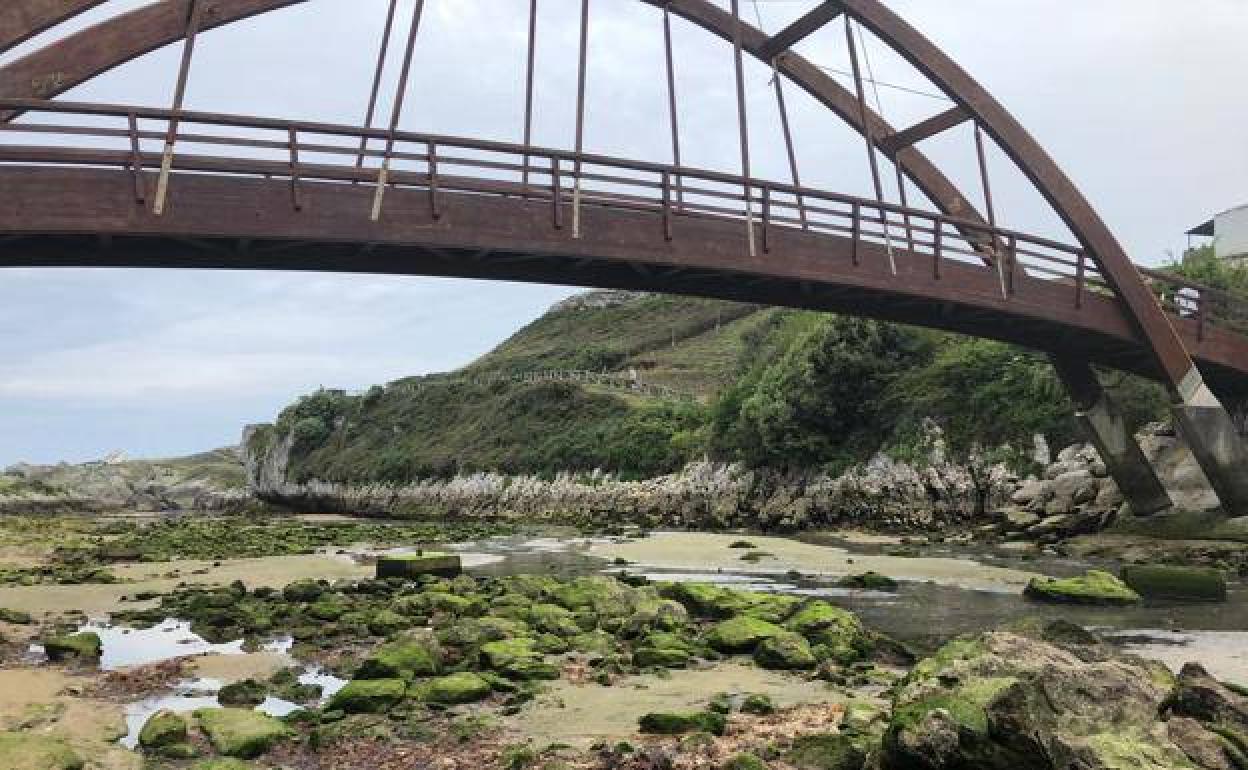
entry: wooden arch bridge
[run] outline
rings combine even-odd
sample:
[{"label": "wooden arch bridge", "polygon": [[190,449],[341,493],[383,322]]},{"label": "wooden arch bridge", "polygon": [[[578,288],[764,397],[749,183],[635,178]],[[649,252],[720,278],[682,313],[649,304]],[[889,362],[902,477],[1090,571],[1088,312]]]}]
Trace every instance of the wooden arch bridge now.
[{"label": "wooden arch bridge", "polygon": [[[659,291],[835,311],[938,328],[1025,345],[1050,354],[1106,464],[1138,514],[1169,508],[1168,496],[1098,381],[1091,364],[1137,373],[1167,385],[1177,425],[1229,514],[1248,515],[1248,450],[1224,403],[1248,397],[1248,304],[1208,287],[1135,266],[1095,210],[1030,134],[960,66],[879,0],[825,0],[772,36],[742,19],[738,0],[647,0],[664,43],[672,150],[662,160],[607,157],[584,147],[586,68],[592,0],[558,0],[580,27],[574,146],[542,147],[531,142],[538,0],[527,0],[529,19],[522,139],[514,143],[406,131],[399,128],[426,0],[360,2],[360,12],[387,13],[364,123],[356,125],[189,111],[183,102],[200,33],[299,4],[306,0],[158,0],[62,36],[0,67],[0,266],[170,267],[305,270],[473,277]],[[673,22],[693,25],[732,49],[735,66],[724,73],[736,94],[739,173],[682,165],[671,29]],[[799,88],[862,135],[875,196],[862,197],[802,185],[783,89]],[[861,61],[867,36],[897,53],[952,103],[948,109],[908,127],[894,128],[869,104]],[[56,96],[118,66],[169,44],[182,46],[172,103],[156,106],[65,102]],[[994,212],[984,146],[995,145],[1030,182],[1069,230],[1069,242],[1003,227]],[[752,175],[743,58],[754,57],[771,68],[790,175],[781,181]],[[0,55],[101,4],[105,0],[7,0],[0,8]],[[978,207],[918,145],[963,123],[972,126],[983,201]],[[792,48],[811,35],[841,34],[852,69],[852,90]],[[388,121],[373,125],[391,44],[404,55]],[[886,200],[884,175],[895,174],[897,200]],[[912,205],[908,189],[932,205]]]}]

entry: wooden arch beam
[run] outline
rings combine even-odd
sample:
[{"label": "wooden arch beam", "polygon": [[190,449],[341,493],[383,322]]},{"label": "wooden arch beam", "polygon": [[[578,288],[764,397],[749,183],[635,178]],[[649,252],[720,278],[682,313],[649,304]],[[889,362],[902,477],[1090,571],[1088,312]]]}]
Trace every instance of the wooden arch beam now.
[{"label": "wooden arch beam", "polygon": [[[163,0],[115,17],[78,32],[0,68],[0,98],[52,98],[103,73],[181,39],[190,0]],[[812,63],[793,53],[784,53],[776,63],[779,71],[860,133],[864,131],[860,106],[855,96]],[[912,148],[899,149],[895,154],[881,148],[940,210],[950,216],[982,222],[984,218],[948,178],[920,152]],[[731,15],[707,0],[640,0],[656,7],[666,6],[675,14],[728,42],[732,40],[733,22]],[[212,0],[205,12],[201,29],[207,30],[301,3],[307,0]],[[742,44],[745,51],[765,62],[765,45],[769,37],[752,25],[742,24]],[[884,137],[895,133],[892,126],[868,109],[872,137]],[[0,122],[14,119],[16,114],[0,112]]]},{"label": "wooden arch beam", "polygon": [[5,0],[0,5],[0,54],[61,23],[105,2],[107,0]]}]

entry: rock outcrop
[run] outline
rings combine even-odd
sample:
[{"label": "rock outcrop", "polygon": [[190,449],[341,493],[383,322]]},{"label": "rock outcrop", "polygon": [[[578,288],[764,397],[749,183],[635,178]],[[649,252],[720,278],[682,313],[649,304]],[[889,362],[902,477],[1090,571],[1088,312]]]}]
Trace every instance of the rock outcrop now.
[{"label": "rock outcrop", "polygon": [[1082,767],[1086,770],[1204,768],[1211,770],[1235,767],[1244,723],[1244,700],[1190,665],[1178,681],[1161,665],[1124,656],[1095,641],[1049,641],[1022,634],[997,632],[952,642],[916,666],[898,689],[891,720],[878,758],[884,770],[951,770],[970,767],[986,770],[1051,770]]},{"label": "rock outcrop", "polygon": [[162,460],[128,460],[115,453],[101,461],[78,464],[37,465],[19,464],[5,469],[0,476],[0,513],[20,514],[127,511],[226,511],[244,507],[252,498],[246,483],[246,475],[238,448],[227,448],[181,458]]}]

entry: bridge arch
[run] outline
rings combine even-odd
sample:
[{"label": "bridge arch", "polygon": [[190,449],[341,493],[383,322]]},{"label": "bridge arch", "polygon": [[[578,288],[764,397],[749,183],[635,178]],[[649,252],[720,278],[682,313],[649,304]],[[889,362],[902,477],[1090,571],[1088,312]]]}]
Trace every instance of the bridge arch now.
[{"label": "bridge arch", "polygon": [[[740,43],[742,50],[769,64],[865,136],[938,207],[945,218],[930,228],[938,253],[945,226],[962,233],[968,248],[997,269],[1007,303],[1001,238],[1026,237],[997,230],[990,212],[986,220],[948,178],[913,145],[916,141],[967,120],[994,140],[1038,190],[1079,241],[1079,271],[1087,258],[1113,296],[1114,322],[1127,330],[1108,335],[1132,338],[1136,349],[1117,360],[1107,353],[1097,360],[1157,377],[1168,386],[1180,410],[1196,410],[1204,427],[1189,427],[1187,439],[1196,446],[1204,441],[1198,433],[1216,432],[1219,443],[1237,450],[1221,458],[1201,461],[1213,481],[1246,462],[1242,445],[1226,429],[1230,422],[1188,351],[1196,349],[1219,374],[1239,370],[1239,354],[1233,334],[1209,344],[1201,327],[1193,343],[1186,317],[1167,314],[1109,229],[1065,174],[1016,120],[968,74],[913,27],[876,0],[826,0],[778,35],[769,36],[707,0],[640,0],[675,14],[723,39]],[[143,54],[181,39],[196,0],[170,0],[139,8],[72,35],[0,69],[0,119],[10,120],[26,109],[47,108],[39,102]],[[955,109],[899,132],[872,111],[859,91],[853,94],[792,50],[793,43],[839,16],[855,21],[907,60],[955,102]],[[219,26],[303,2],[299,0],[200,0],[204,28]],[[30,28],[9,38],[23,40],[39,28],[97,4],[85,0],[16,0],[27,8]],[[921,217],[904,206],[878,209],[878,222],[888,243],[888,260],[893,261],[891,218]],[[852,257],[856,266],[861,249],[861,212],[871,201],[843,202],[854,207]],[[1218,489],[1221,494],[1248,502],[1247,480]],[[773,239],[786,240],[790,261],[802,249],[794,235],[778,227]],[[768,183],[756,185],[763,190],[803,197],[808,191]],[[27,201],[38,199],[37,182],[19,179]],[[753,207],[754,182],[747,179],[747,210]],[[799,288],[814,281],[790,275]],[[11,220],[14,233],[31,224]],[[958,325],[928,320],[929,325],[950,327]],[[983,304],[960,298],[959,306]],[[1191,289],[1204,298],[1206,288]],[[751,244],[755,225],[748,223]],[[668,170],[685,175],[686,168]],[[175,123],[178,113],[165,117]]]}]

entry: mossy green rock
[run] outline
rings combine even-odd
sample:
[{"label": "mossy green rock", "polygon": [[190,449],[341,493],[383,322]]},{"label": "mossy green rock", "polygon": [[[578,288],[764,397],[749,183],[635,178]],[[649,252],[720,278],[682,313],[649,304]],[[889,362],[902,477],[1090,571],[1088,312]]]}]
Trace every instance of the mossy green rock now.
[{"label": "mossy green rock", "polygon": [[855,743],[853,739],[845,734],[831,733],[803,735],[795,739],[792,747],[784,758],[791,765],[802,770],[862,770],[866,760],[866,755]]},{"label": "mossy green rock", "polygon": [[817,659],[827,659],[843,664],[848,664],[868,657],[873,648],[871,636],[854,613],[821,601],[812,601],[805,604],[786,621],[785,628],[805,636],[815,647]]},{"label": "mossy green rock", "polygon": [[771,698],[764,694],[750,694],[743,699],[740,710],[744,713],[756,715],[768,715],[774,713],[776,708]]},{"label": "mossy green rock", "polygon": [[537,643],[534,639],[522,637],[513,639],[495,641],[487,643],[481,647],[481,660],[484,665],[511,679],[527,680],[544,679],[558,679],[560,670],[555,666],[545,662],[542,654],[536,647]]},{"label": "mossy green rock", "polygon": [[[1104,649],[1091,656],[1086,649],[1069,650],[1035,638],[996,631],[973,638],[955,640],[915,666],[895,690],[893,710],[881,744],[884,768],[967,768],[1004,769],[1077,765],[1110,770],[1174,770],[1194,767],[1180,748],[1171,742],[1161,715],[1174,690],[1173,676],[1157,676],[1152,664]],[[1038,766],[1037,757],[1053,758]]]},{"label": "mossy green rock", "polygon": [[47,655],[50,660],[57,662],[75,659],[90,660],[98,660],[102,653],[102,643],[99,635],[93,632],[85,632],[65,636],[55,637],[44,640],[43,644]]},{"label": "mossy green rock", "polygon": [[256,711],[230,708],[198,709],[194,715],[216,751],[223,755],[248,759],[260,756],[278,742],[294,735],[294,731],[283,722]]},{"label": "mossy green rock", "polygon": [[565,583],[557,584],[550,593],[556,603],[573,612],[591,611],[602,618],[625,618],[633,613],[636,599],[631,588],[612,577],[596,575],[579,577]]},{"label": "mossy green rock", "polygon": [[686,650],[674,648],[664,648],[642,647],[634,651],[633,658],[635,665],[642,667],[682,668],[688,665],[691,659],[690,653]]},{"label": "mossy green rock", "polygon": [[785,632],[760,640],[754,652],[754,661],[764,668],[786,670],[801,670],[814,668],[817,662],[809,643],[803,636],[794,632]]},{"label": "mossy green rock", "polygon": [[306,612],[311,617],[323,621],[334,621],[346,614],[350,608],[340,596],[328,595],[320,598],[308,606]]},{"label": "mossy green rock", "polygon": [[433,679],[423,684],[420,689],[420,699],[433,703],[448,704],[459,704],[475,702],[488,697],[492,691],[490,683],[477,674],[469,672],[462,672]]},{"label": "mossy green rock", "polygon": [[722,765],[723,770],[767,770],[768,766],[765,762],[755,755],[747,753],[742,753],[733,756]]},{"label": "mossy green rock", "polygon": [[376,564],[376,575],[378,579],[393,577],[408,578],[429,575],[452,577],[459,575],[462,570],[461,557],[457,554],[429,551],[416,553],[388,555],[379,557]]},{"label": "mossy green rock", "polygon": [[28,625],[33,623],[33,618],[29,613],[24,611],[5,608],[0,608],[0,621],[20,625]]},{"label": "mossy green rock", "polygon": [[713,626],[706,634],[706,642],[716,650],[726,653],[748,653],[753,651],[759,642],[767,638],[783,634],[784,629],[769,622],[748,616],[739,616],[722,621]]},{"label": "mossy green rock", "polygon": [[726,619],[738,614],[748,603],[742,593],[710,584],[689,582],[662,584],[659,589],[662,596],[678,602],[688,609],[695,616],[714,619]]},{"label": "mossy green rock", "polygon": [[577,622],[574,613],[562,606],[550,604],[540,604],[535,606],[529,611],[527,620],[535,628],[543,632],[562,637],[570,637],[578,635],[584,631]]},{"label": "mossy green rock", "polygon": [[836,582],[842,587],[864,590],[870,590],[891,592],[897,590],[899,586],[898,582],[892,578],[873,571],[869,571],[864,573],[847,576]]},{"label": "mossy green rock", "polygon": [[722,714],[710,711],[688,713],[654,712],[643,715],[638,721],[641,733],[672,735],[693,732],[706,732],[715,735],[723,735],[726,725],[726,717]]},{"label": "mossy green rock", "polygon": [[383,609],[373,614],[367,621],[367,627],[370,632],[378,636],[388,636],[404,629],[411,627],[412,622],[408,617],[387,609]]},{"label": "mossy green rock", "polygon": [[86,763],[67,745],[59,739],[30,733],[0,732],[0,766],[7,770],[82,770]]},{"label": "mossy green rock", "polygon": [[407,690],[407,683],[401,679],[357,679],[349,682],[335,694],[328,705],[329,710],[340,710],[347,713],[367,713],[372,714],[385,713],[403,700]]},{"label": "mossy green rock", "polygon": [[1213,568],[1165,565],[1129,565],[1122,568],[1120,574],[1126,585],[1143,597],[1197,601],[1227,601],[1227,584],[1223,572]]},{"label": "mossy green rock", "polygon": [[1033,578],[1025,588],[1024,595],[1035,600],[1057,603],[1100,605],[1126,605],[1138,603],[1141,597],[1121,580],[1110,573],[1098,570],[1089,570],[1083,576],[1061,579],[1042,577]]},{"label": "mossy green rock", "polygon": [[188,733],[188,726],[184,717],[169,710],[161,710],[150,716],[139,732],[138,742],[140,746],[150,749],[157,749],[186,742]]},{"label": "mossy green rock", "polygon": [[267,688],[262,684],[252,679],[248,679],[229,684],[222,687],[218,694],[218,699],[221,704],[229,706],[244,705],[257,705],[263,702],[267,695]]},{"label": "mossy green rock", "polygon": [[191,766],[191,770],[256,770],[256,766],[236,759],[228,758],[219,758],[199,762]]},{"label": "mossy green rock", "polygon": [[288,601],[310,602],[315,600],[326,591],[326,587],[318,581],[309,579],[305,579],[292,582],[283,588],[282,595]]},{"label": "mossy green rock", "polygon": [[436,675],[441,672],[442,653],[436,640],[431,637],[422,635],[412,635],[382,645],[363,661],[355,674],[355,679],[411,679],[415,677]]}]

